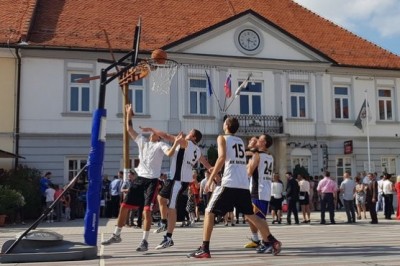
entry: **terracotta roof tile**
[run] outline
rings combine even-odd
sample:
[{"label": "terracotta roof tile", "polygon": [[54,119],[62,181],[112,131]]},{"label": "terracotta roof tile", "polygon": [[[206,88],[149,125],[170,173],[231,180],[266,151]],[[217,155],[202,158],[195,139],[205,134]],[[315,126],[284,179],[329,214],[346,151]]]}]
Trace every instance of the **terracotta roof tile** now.
[{"label": "terracotta roof tile", "polygon": [[8,44],[12,44],[16,43],[20,41],[22,36],[27,36],[31,23],[37,0],[1,0],[0,5],[0,43]]},{"label": "terracotta roof tile", "polygon": [[[400,69],[400,57],[372,43],[357,36],[310,11],[290,0],[149,0],[145,1],[131,0],[70,0],[66,1],[38,0],[34,23],[29,40],[32,45],[92,49],[107,49],[107,44],[103,35],[103,28],[107,31],[113,47],[117,50],[130,50],[132,46],[134,29],[139,17],[142,16],[142,27],[141,50],[150,51],[156,48],[167,46],[211,28],[219,23],[223,23],[235,16],[249,10],[261,16],[309,46],[313,48],[340,65],[345,65],[363,67]],[[0,15],[5,14],[12,20],[22,16],[24,12],[20,11],[13,15],[0,11]],[[2,35],[8,30],[3,24],[0,28]],[[0,9],[5,1],[12,4],[12,0],[1,0]],[[21,0],[20,5],[36,1]],[[21,18],[13,24],[21,24]],[[6,40],[3,35],[0,43]]]}]

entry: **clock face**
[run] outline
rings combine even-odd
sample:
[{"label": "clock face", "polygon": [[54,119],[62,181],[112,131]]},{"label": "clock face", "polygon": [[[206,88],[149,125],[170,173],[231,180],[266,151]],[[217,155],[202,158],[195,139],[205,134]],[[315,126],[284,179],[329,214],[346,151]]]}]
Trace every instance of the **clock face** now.
[{"label": "clock face", "polygon": [[259,34],[255,31],[251,29],[245,29],[241,31],[238,36],[238,42],[241,48],[242,48],[247,51],[254,51],[258,49],[260,45],[261,42]]}]

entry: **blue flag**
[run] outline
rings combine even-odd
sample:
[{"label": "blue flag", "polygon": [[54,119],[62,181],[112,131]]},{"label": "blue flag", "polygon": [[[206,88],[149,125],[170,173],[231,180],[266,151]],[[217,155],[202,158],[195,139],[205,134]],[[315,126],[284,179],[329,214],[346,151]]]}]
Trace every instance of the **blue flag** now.
[{"label": "blue flag", "polygon": [[213,93],[212,86],[209,75],[208,74],[206,70],[205,72],[207,79],[208,89],[210,97]]}]

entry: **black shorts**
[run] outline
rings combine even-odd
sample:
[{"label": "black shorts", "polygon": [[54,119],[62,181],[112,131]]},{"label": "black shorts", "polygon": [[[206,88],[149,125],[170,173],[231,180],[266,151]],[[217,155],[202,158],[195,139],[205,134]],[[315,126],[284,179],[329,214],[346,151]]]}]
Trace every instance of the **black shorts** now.
[{"label": "black shorts", "polygon": [[[177,204],[180,204],[180,202],[178,202],[178,198],[179,200],[181,194],[188,188],[189,184],[188,182],[184,182],[173,180],[166,180],[162,188],[159,193],[160,196],[169,200],[168,205],[168,207],[172,209],[176,209]],[[187,201],[181,204],[184,204],[186,206]]]},{"label": "black shorts", "polygon": [[158,178],[152,179],[146,178],[139,176],[138,176],[135,181],[135,182],[140,188],[137,189],[142,189],[144,197],[144,210],[149,210],[151,211],[156,201],[159,185],[159,180]]},{"label": "black shorts", "polygon": [[299,204],[302,205],[308,205],[309,203],[309,196],[308,192],[300,192],[299,195]]},{"label": "black shorts", "polygon": [[212,194],[207,207],[206,210],[213,213],[217,215],[223,215],[228,212],[233,210],[233,208],[236,208],[236,211],[241,213],[245,215],[250,215],[254,214],[250,192],[248,189],[233,188],[217,186]]},{"label": "black shorts", "polygon": [[136,179],[130,186],[128,192],[125,196],[122,205],[123,206],[130,208],[138,208],[142,206],[144,206],[144,187],[139,183],[138,183]]},{"label": "black shorts", "polygon": [[275,211],[282,210],[282,207],[283,197],[277,199],[273,197],[271,197],[270,202],[270,209]]}]

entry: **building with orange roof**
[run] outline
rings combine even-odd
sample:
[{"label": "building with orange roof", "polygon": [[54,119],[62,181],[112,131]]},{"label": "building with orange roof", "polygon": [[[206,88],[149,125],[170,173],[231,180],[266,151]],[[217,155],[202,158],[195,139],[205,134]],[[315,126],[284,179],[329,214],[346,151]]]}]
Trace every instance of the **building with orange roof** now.
[{"label": "building with orange roof", "polygon": [[[168,57],[178,62],[179,67],[166,94],[161,95],[151,89],[155,79],[153,75],[130,85],[130,97],[135,106],[135,126],[151,126],[173,133],[197,127],[204,135],[202,145],[205,154],[221,131],[222,118],[226,115],[239,117],[241,125],[240,135],[244,138],[265,133],[273,135],[274,145],[270,148],[276,158],[275,170],[282,174],[299,164],[307,168],[311,175],[319,175],[323,169],[329,169],[339,182],[345,171],[351,171],[352,175],[365,169],[380,172],[400,173],[398,153],[400,146],[397,140],[400,115],[399,101],[400,57],[330,22],[290,0],[156,0],[140,2],[130,0],[108,1],[73,0],[69,1],[25,0],[13,5],[8,0],[0,2],[0,49],[11,49],[21,57],[21,70],[15,75],[21,77],[19,113],[18,151],[27,159],[23,162],[36,168],[51,170],[63,184],[86,162],[90,146],[91,116],[97,105],[99,81],[75,82],[80,78],[98,75],[107,65],[97,58],[111,59],[106,34],[115,57],[119,58],[132,49],[133,35],[137,21],[141,18],[142,28],[139,56],[147,59],[155,48],[161,48],[168,52]],[[122,95],[115,80],[108,85],[106,98],[107,118],[107,140],[104,167],[105,173],[111,173],[122,167]],[[367,151],[366,125],[362,124],[364,132],[354,125],[367,95],[371,118],[368,122],[368,133],[370,137],[370,155]],[[232,98],[225,98],[224,85],[228,75],[231,76]],[[236,90],[248,77],[251,82],[234,98]],[[136,146],[131,145],[132,159],[138,154]],[[209,95],[209,82],[215,91]],[[165,161],[163,167],[167,169],[169,162]]]}]

